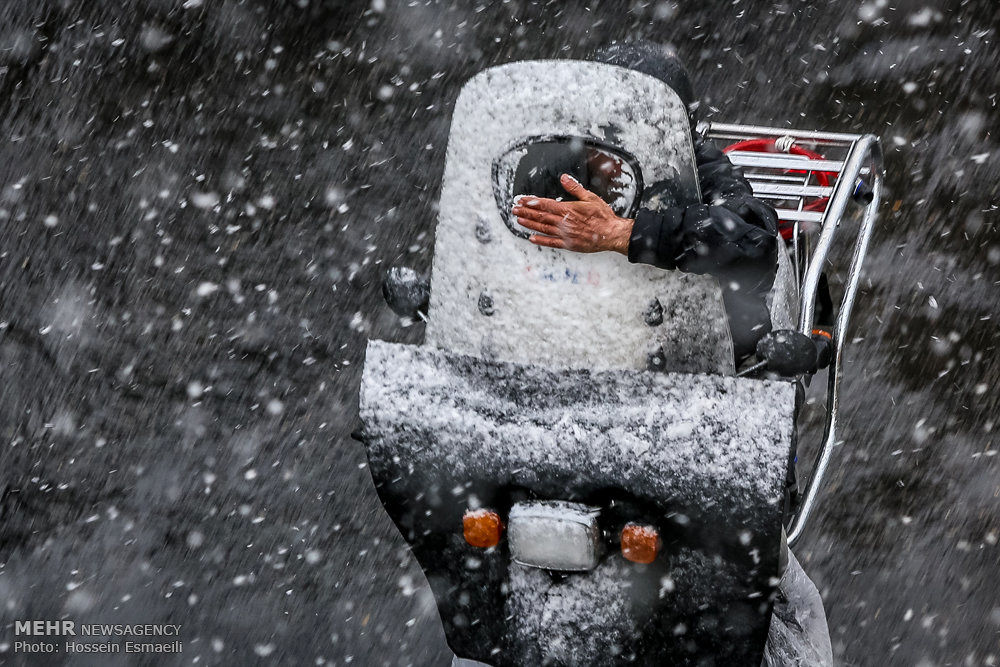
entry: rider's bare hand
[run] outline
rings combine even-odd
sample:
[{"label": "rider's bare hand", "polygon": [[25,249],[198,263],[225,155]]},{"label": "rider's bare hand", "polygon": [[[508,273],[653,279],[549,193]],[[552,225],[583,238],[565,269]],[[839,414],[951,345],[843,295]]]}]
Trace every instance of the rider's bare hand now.
[{"label": "rider's bare hand", "polygon": [[562,202],[539,197],[523,196],[516,201],[512,211],[522,226],[535,232],[528,240],[538,245],[587,253],[605,251],[614,251],[627,255],[633,220],[618,217],[609,205],[594,193],[589,191],[568,174],[562,174],[560,181],[564,189],[578,200]]}]

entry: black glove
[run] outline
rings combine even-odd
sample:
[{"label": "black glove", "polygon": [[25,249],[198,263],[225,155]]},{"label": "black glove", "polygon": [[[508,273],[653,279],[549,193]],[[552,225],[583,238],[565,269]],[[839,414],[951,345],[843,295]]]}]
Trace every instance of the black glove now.
[{"label": "black glove", "polygon": [[430,296],[430,283],[429,279],[416,273],[413,269],[406,267],[392,267],[385,274],[382,284],[382,293],[387,303],[394,312],[403,317],[417,318],[418,314],[426,315]]},{"label": "black glove", "polygon": [[817,347],[812,338],[793,330],[779,330],[770,332],[758,341],[756,348],[756,355],[759,360],[765,362],[767,370],[775,372],[783,376],[791,377],[806,374],[816,373],[817,367]]}]

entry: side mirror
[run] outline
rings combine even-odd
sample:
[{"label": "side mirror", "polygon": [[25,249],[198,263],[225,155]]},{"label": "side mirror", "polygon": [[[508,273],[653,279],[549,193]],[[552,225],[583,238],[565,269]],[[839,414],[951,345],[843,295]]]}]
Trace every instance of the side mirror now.
[{"label": "side mirror", "polygon": [[414,318],[426,317],[429,302],[430,290],[430,282],[428,277],[419,275],[416,271],[408,267],[392,267],[385,273],[382,283],[382,295],[389,306],[398,316]]}]

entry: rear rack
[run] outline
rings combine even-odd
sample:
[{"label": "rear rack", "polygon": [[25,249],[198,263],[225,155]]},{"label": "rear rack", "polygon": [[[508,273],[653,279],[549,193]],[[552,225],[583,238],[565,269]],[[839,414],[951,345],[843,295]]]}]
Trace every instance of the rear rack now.
[{"label": "rear rack", "polygon": [[[834,354],[828,377],[826,416],[822,447],[819,452],[800,507],[788,525],[788,543],[793,544],[799,539],[815,506],[819,490],[830,463],[836,438],[841,367],[849,323],[883,188],[882,146],[876,136],[793,130],[778,128],[712,123],[701,132],[721,147],[751,140],[772,140],[776,152],[734,150],[727,153],[733,163],[741,167],[756,196],[772,204],[789,235],[800,295],[799,331],[807,335],[812,333],[817,288],[834,238],[849,204],[858,203],[864,207],[856,237],[847,279],[833,334]],[[798,154],[789,153],[793,146]]]},{"label": "rear rack", "polygon": [[[750,180],[756,196],[768,200],[774,206],[782,222],[803,221],[821,223],[825,217],[822,199],[829,200],[844,171],[847,158],[860,136],[847,134],[795,131],[785,129],[721,124],[712,124],[709,136],[721,144],[743,142],[755,139],[774,140],[777,152],[764,152],[748,150],[735,150],[727,154],[733,163],[743,168],[745,176]],[[799,155],[788,152],[791,146],[798,148]]]}]

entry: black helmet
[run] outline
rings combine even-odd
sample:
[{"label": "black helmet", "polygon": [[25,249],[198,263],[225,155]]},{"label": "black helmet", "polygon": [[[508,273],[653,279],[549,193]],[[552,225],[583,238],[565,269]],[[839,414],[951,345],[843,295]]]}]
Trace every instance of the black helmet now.
[{"label": "black helmet", "polygon": [[592,60],[604,63],[623,67],[653,76],[670,86],[678,95],[692,115],[696,107],[696,100],[692,84],[685,68],[673,51],[664,45],[649,41],[639,40],[613,43],[598,48],[592,55]]}]

